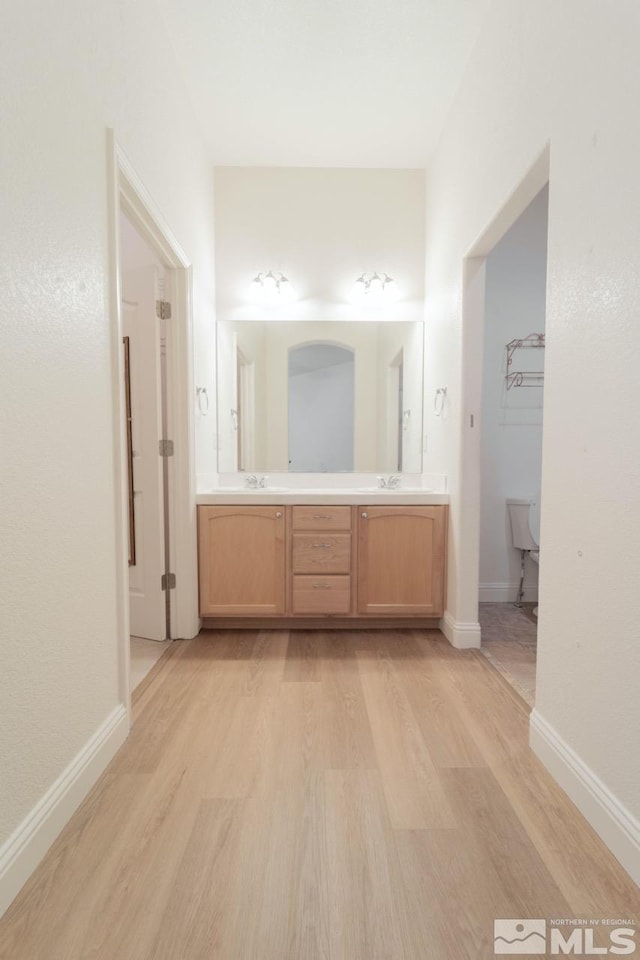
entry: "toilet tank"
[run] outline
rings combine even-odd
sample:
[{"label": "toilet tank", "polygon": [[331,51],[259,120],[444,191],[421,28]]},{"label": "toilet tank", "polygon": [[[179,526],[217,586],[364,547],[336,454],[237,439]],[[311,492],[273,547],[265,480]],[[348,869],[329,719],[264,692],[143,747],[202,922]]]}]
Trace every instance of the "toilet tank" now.
[{"label": "toilet tank", "polygon": [[532,535],[530,527],[530,514],[531,506],[534,501],[530,498],[525,499],[507,499],[507,505],[511,524],[512,540],[513,546],[520,550],[538,550],[538,545]]}]

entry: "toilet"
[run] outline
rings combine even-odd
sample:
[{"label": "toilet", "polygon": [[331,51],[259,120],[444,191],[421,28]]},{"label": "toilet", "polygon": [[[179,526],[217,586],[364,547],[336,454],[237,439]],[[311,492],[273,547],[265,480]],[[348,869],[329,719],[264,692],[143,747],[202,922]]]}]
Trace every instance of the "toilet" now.
[{"label": "toilet", "polygon": [[[521,552],[521,571],[518,595],[514,605],[521,607],[524,592],[525,560],[526,554],[539,565],[539,546],[531,532],[530,519],[531,506],[536,502],[531,498],[524,499],[510,499],[506,501],[511,525],[512,545]],[[533,611],[534,615],[538,614],[537,606]]]}]

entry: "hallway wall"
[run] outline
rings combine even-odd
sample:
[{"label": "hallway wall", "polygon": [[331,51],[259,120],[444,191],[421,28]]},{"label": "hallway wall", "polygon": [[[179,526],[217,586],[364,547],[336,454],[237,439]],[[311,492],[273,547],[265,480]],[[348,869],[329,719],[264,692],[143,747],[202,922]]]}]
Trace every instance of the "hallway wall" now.
[{"label": "hallway wall", "polygon": [[[0,913],[19,874],[5,877],[37,825],[80,769],[88,784],[101,767],[67,767],[86,748],[117,742],[122,733],[116,630],[115,500],[111,406],[111,362],[108,241],[107,127],[115,128],[115,136],[192,261],[197,381],[213,386],[213,189],[211,171],[169,44],[152,0],[123,0],[48,4],[27,0],[4,11],[0,63],[2,106],[0,274],[2,278],[2,350],[0,355],[2,472],[0,579],[3,593],[0,646]],[[213,416],[199,436],[202,458],[213,452]]]},{"label": "hallway wall", "polygon": [[[404,169],[217,167],[215,171],[216,225],[216,296],[218,316],[222,320],[274,319],[274,312],[253,302],[249,282],[260,271],[282,271],[289,279],[296,294],[292,302],[277,307],[278,320],[423,320],[424,283],[424,169]],[[353,287],[360,274],[384,271],[398,281],[399,300],[388,306],[353,301]]]},{"label": "hallway wall", "polygon": [[[473,581],[478,559],[460,537],[474,504],[472,489],[476,479],[461,471],[460,434],[472,430],[462,377],[462,262],[504,206],[549,142],[550,180],[547,323],[541,535],[545,551],[540,573],[539,651],[534,743],[563,785],[640,880],[640,770],[637,739],[640,726],[640,592],[640,477],[637,418],[640,407],[640,333],[637,265],[640,260],[640,128],[635,120],[640,84],[637,62],[640,8],[630,0],[605,5],[597,0],[538,0],[497,0],[492,8],[429,170],[427,183],[427,425],[433,469],[450,477],[451,506],[449,586],[450,616],[461,624],[477,620]],[[448,418],[434,419],[430,406],[433,389],[448,382]]]}]

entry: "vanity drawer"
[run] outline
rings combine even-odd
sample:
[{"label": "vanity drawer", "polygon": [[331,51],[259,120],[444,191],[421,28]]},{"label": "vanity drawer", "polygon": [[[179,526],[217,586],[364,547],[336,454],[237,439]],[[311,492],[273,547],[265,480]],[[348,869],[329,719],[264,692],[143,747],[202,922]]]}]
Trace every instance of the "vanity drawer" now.
[{"label": "vanity drawer", "polygon": [[351,576],[323,576],[295,575],[293,579],[293,614],[346,614],[350,613],[351,587]]},{"label": "vanity drawer", "polygon": [[292,568],[294,574],[336,573],[341,574],[351,573],[351,537],[350,533],[329,534],[321,533],[293,533]]},{"label": "vanity drawer", "polygon": [[294,530],[351,530],[351,506],[293,506],[292,511],[292,525]]}]

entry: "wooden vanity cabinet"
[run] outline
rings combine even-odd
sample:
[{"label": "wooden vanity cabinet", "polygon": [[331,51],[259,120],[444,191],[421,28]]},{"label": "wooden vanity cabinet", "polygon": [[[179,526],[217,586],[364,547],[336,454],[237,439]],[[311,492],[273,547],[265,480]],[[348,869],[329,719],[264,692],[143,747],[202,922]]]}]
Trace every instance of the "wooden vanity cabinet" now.
[{"label": "wooden vanity cabinet", "polygon": [[436,618],[444,613],[447,506],[401,506],[391,504],[387,506],[202,506],[198,507],[200,614],[205,618],[247,620],[267,618],[353,621],[357,622]]},{"label": "wooden vanity cabinet", "polygon": [[200,614],[205,617],[263,617],[282,616],[286,613],[285,538],[285,507],[260,506],[200,506],[198,511]]},{"label": "wooden vanity cabinet", "polygon": [[446,506],[397,506],[391,505],[358,508],[358,613],[362,616],[409,616],[424,617],[441,616],[444,610]]},{"label": "wooden vanity cabinet", "polygon": [[352,515],[353,511],[350,506],[294,506],[291,510],[291,604],[290,611],[293,616],[350,616],[353,611],[352,569],[353,565]]}]

